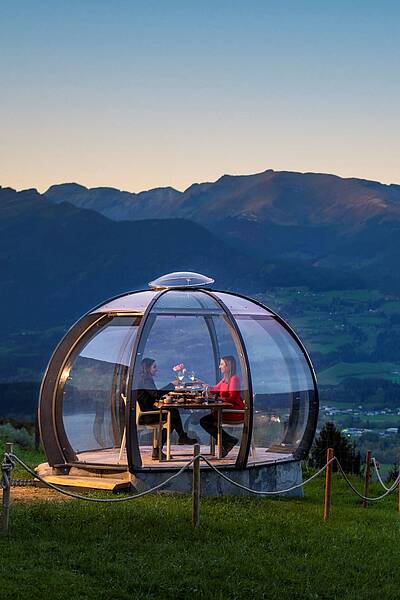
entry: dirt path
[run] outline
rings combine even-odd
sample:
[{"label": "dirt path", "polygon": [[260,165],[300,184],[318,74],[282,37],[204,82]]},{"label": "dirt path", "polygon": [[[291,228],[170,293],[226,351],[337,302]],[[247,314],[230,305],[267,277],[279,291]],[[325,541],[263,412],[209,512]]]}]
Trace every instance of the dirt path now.
[{"label": "dirt path", "polygon": [[25,487],[11,487],[11,502],[21,503],[25,503],[43,501],[62,501],[71,500],[73,499],[64,495],[49,489],[30,486]]}]

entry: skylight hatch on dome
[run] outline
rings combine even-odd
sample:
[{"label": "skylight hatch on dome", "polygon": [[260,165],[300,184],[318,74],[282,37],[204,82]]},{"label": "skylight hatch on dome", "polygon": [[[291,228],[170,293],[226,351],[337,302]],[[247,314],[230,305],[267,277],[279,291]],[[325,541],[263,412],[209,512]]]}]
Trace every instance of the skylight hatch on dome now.
[{"label": "skylight hatch on dome", "polygon": [[214,283],[214,279],[198,273],[192,272],[174,272],[172,273],[166,274],[150,282],[149,283],[149,287],[153,289],[185,288],[201,288],[209,286]]}]

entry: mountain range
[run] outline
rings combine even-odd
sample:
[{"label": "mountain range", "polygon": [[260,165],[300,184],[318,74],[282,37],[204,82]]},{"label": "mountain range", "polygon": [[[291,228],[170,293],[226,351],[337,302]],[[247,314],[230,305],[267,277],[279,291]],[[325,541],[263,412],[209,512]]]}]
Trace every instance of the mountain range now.
[{"label": "mountain range", "polygon": [[172,188],[159,188],[136,194],[122,191],[112,188],[97,188],[89,189],[79,184],[64,184],[51,186],[45,193],[45,197],[56,203],[67,201],[77,206],[94,210],[113,220],[134,220],[154,218],[185,218],[204,223],[234,219],[246,220],[259,223],[268,222],[284,226],[308,226],[335,225],[351,228],[357,223],[376,217],[400,216],[400,185],[386,185],[376,182],[358,179],[344,179],[333,175],[309,173],[279,172],[268,170],[260,174],[243,176],[233,176],[225,175],[213,183],[194,184],[182,193]]},{"label": "mountain range", "polygon": [[216,288],[235,290],[250,294],[263,293],[274,287],[304,286],[316,290],[360,288],[380,288],[391,293],[400,293],[399,258],[400,186],[321,174],[267,171],[247,176],[224,176],[214,183],[194,184],[183,192],[166,187],[135,194],[111,188],[89,188],[73,183],[54,185],[42,195],[33,189],[18,192],[10,188],[0,188],[0,291],[4,318],[0,322],[3,347],[0,351],[0,380],[24,378],[24,368],[34,365],[36,374],[42,370],[54,344],[64,329],[93,306],[117,294],[147,287],[147,282],[164,273],[177,270],[194,270],[215,277]]},{"label": "mountain range", "polygon": [[268,170],[260,174],[244,176],[225,175],[213,183],[194,184],[182,193],[169,187],[134,194],[111,188],[88,189],[75,183],[51,186],[44,196],[54,203],[68,202],[78,207],[93,210],[115,221],[128,220],[184,218],[201,225],[234,247],[239,248],[250,256],[264,261],[289,260],[312,268],[326,267],[359,275],[357,285],[363,279],[367,286],[375,285],[389,291],[400,292],[400,276],[396,273],[399,256],[400,198],[400,185],[387,185],[377,182],[353,178],[345,179],[333,175],[310,173],[278,172]]}]

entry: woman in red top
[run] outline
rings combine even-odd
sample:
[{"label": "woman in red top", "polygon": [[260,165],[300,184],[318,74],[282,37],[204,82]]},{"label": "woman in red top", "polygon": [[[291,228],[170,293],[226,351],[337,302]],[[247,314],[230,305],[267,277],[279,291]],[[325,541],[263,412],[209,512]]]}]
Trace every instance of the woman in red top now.
[{"label": "woman in red top", "polygon": [[[238,409],[243,410],[245,406],[240,393],[240,378],[236,373],[236,362],[233,356],[228,355],[221,358],[219,366],[222,376],[222,380],[209,390],[213,392],[218,392],[222,400],[231,404],[230,409]],[[217,414],[213,412],[200,419],[200,426],[217,440]],[[238,439],[222,430],[222,457],[225,457],[237,443]],[[243,421],[243,413],[227,412],[223,412],[223,420],[226,424],[239,422]]]}]

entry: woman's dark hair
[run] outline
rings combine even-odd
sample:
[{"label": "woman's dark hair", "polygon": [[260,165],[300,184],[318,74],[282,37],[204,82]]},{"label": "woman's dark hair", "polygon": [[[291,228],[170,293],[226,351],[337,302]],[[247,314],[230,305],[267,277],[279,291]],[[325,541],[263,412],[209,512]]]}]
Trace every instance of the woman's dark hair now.
[{"label": "woman's dark hair", "polygon": [[152,365],[156,362],[155,359],[149,358],[150,357],[146,357],[142,359],[141,364],[140,376],[142,381],[147,377],[150,376],[150,369]]},{"label": "woman's dark hair", "polygon": [[227,370],[224,376],[224,379],[226,383],[228,383],[231,377],[236,374],[236,361],[235,359],[232,355],[222,356],[221,358],[225,363],[227,367]]}]

